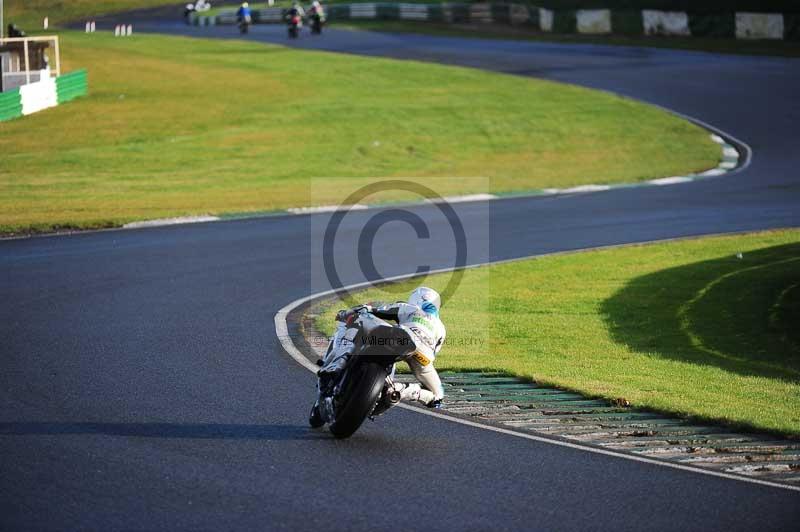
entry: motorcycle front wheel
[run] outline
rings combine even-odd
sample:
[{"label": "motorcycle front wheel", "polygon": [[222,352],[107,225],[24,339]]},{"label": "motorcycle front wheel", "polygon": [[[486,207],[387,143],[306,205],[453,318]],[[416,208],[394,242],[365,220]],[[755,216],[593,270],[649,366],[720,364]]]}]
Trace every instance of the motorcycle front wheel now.
[{"label": "motorcycle front wheel", "polygon": [[349,396],[345,398],[344,405],[336,411],[336,420],[328,426],[330,431],[336,438],[346,438],[352,435],[361,425],[374,408],[377,402],[385,381],[387,374],[386,368],[376,363],[365,363],[360,366],[355,373],[349,377],[355,380],[350,387]]}]

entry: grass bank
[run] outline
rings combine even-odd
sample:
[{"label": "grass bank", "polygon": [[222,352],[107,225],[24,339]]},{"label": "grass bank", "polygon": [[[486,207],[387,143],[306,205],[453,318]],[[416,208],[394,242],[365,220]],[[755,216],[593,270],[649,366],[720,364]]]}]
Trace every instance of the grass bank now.
[{"label": "grass bank", "polygon": [[459,176],[490,177],[492,192],[640,180],[715,167],[721,153],[705,131],[657,109],[633,101],[571,86],[456,67],[305,51],[245,42],[138,35],[121,40],[101,34],[64,33],[62,46],[66,70],[89,67],[90,97],[0,125],[0,231],[48,230],[57,227],[102,227],[145,218],[206,213],[252,212],[309,204],[309,177],[329,177],[328,190],[314,190],[314,196],[339,201],[344,191],[378,176],[442,177],[445,183],[437,189],[448,194],[475,192]]},{"label": "grass bank", "polygon": [[[501,371],[594,396],[628,399],[634,406],[794,435],[800,434],[800,337],[797,326],[800,315],[800,229],[662,243],[548,257],[467,271],[461,286],[441,312],[450,336],[436,366],[442,369]],[[410,281],[357,295],[361,301],[398,299],[419,283]],[[335,309],[325,307],[317,324],[329,332]],[[441,289],[450,278],[447,274],[426,279],[425,284]]]},{"label": "grass bank", "polygon": [[41,30],[44,17],[48,17],[51,25],[58,25],[73,21],[129,10],[180,4],[174,0],[4,0],[6,23],[14,23],[26,31]]}]

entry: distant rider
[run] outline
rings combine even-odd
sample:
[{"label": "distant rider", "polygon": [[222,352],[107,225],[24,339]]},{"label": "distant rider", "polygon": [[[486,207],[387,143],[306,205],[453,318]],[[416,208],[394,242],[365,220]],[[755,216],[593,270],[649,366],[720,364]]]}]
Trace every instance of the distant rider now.
[{"label": "distant rider", "polygon": [[[433,363],[445,340],[446,330],[439,316],[441,301],[439,294],[435,290],[425,287],[420,287],[412,292],[407,302],[399,302],[374,308],[369,305],[364,305],[341,311],[337,315],[337,329],[330,347],[322,361],[322,367],[318,373],[321,382],[327,377],[333,377],[341,370],[354,347],[353,341],[358,331],[351,323],[360,310],[365,310],[382,319],[395,321],[411,336],[418,350],[406,360],[420,384],[415,383],[407,384],[394,382],[394,390],[400,393],[401,400],[415,400],[430,408],[438,408],[444,396],[443,386]],[[323,423],[318,411],[319,400],[314,406],[309,423],[316,428]]]},{"label": "distant rider", "polygon": [[324,24],[326,18],[324,9],[320,2],[315,0],[311,5],[308,12],[309,17],[313,19],[318,17],[320,24]]},{"label": "distant rider", "polygon": [[304,18],[306,14],[304,9],[302,7],[298,2],[294,2],[287,12],[286,17],[288,21],[291,21],[295,16],[299,17],[300,21]]},{"label": "distant rider", "polygon": [[243,2],[237,11],[237,18],[239,22],[243,22],[250,25],[252,18],[252,13],[248,2]]}]

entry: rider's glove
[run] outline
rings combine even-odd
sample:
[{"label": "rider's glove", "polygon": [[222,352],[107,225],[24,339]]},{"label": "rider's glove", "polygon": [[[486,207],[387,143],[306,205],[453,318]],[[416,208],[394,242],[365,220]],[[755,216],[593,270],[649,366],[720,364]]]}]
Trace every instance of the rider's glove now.
[{"label": "rider's glove", "polygon": [[360,311],[365,310],[368,312],[372,312],[373,308],[369,305],[359,305],[361,306],[354,307],[350,309],[337,311],[336,320],[344,323],[346,323],[348,326]]}]

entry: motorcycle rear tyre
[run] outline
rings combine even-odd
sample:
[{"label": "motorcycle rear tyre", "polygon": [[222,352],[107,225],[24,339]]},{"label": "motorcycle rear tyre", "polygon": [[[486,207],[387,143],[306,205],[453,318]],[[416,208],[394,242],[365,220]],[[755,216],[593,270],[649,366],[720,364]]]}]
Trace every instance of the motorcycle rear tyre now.
[{"label": "motorcycle rear tyre", "polygon": [[359,369],[358,374],[353,376],[356,380],[349,397],[343,407],[337,411],[335,421],[328,426],[330,431],[336,438],[346,438],[351,436],[361,425],[374,408],[381,392],[387,375],[386,369],[380,365],[373,363],[366,363]]}]

